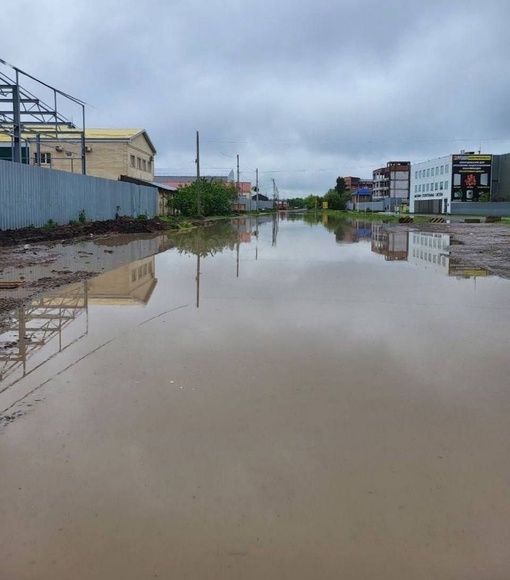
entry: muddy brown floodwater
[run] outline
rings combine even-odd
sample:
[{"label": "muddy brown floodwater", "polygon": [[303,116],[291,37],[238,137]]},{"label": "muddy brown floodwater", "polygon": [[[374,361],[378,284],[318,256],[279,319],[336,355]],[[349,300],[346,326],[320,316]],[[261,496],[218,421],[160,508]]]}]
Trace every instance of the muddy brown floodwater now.
[{"label": "muddy brown floodwater", "polygon": [[53,291],[13,312],[0,339],[0,462],[0,577],[9,580],[277,579],[500,580],[510,577],[510,468],[508,457],[510,401],[510,283],[482,267],[464,264],[448,255],[449,236],[445,233],[388,231],[369,222],[289,219],[241,220],[180,236],[128,241],[108,252],[76,247],[99,258],[97,276]]}]

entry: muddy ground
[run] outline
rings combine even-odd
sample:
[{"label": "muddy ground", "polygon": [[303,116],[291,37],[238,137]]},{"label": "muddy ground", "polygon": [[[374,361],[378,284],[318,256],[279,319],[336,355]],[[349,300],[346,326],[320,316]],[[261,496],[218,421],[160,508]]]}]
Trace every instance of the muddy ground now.
[{"label": "muddy ground", "polygon": [[153,233],[169,229],[168,223],[157,219],[149,219],[145,220],[126,217],[122,217],[116,220],[80,223],[71,225],[59,225],[52,227],[38,228],[30,227],[13,230],[6,230],[0,231],[0,246],[4,247],[54,241],[63,242],[67,240],[73,242],[81,238],[120,233]]}]

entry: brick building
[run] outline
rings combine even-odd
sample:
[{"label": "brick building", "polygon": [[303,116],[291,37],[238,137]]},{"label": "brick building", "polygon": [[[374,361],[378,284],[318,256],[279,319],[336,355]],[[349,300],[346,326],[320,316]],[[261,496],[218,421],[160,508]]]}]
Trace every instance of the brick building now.
[{"label": "brick building", "polygon": [[[154,158],[156,154],[156,150],[146,131],[142,129],[89,129],[85,129],[86,159],[86,174],[93,176],[117,180],[123,175],[150,182],[154,180]],[[75,138],[70,130],[58,138],[53,138],[47,134],[41,133],[40,152],[40,160],[38,157],[35,131],[23,135],[24,144],[28,144],[30,164],[36,165],[40,162],[40,166],[75,173],[82,173],[81,144],[81,133],[77,131]],[[0,142],[7,146],[11,144],[11,137],[6,134],[0,134]]]},{"label": "brick building", "polygon": [[396,198],[405,202],[409,200],[410,182],[410,161],[389,161],[386,166],[373,171],[373,199],[376,200],[384,198]]},{"label": "brick building", "polygon": [[347,192],[353,192],[364,188],[368,189],[372,189],[373,181],[372,179],[365,179],[351,176],[347,176],[343,178],[345,182],[345,187]]}]

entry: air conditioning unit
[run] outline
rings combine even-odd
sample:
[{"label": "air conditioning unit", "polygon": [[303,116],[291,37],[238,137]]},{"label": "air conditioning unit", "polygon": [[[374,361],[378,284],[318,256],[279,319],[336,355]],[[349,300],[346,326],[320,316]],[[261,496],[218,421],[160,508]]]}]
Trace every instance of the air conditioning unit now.
[{"label": "air conditioning unit", "polygon": [[55,149],[57,152],[61,152],[63,151],[63,147],[62,146],[58,146],[58,144],[55,148]]},{"label": "air conditioning unit", "polygon": [[90,146],[86,146],[85,149],[86,152],[88,153],[92,152],[92,148]]}]

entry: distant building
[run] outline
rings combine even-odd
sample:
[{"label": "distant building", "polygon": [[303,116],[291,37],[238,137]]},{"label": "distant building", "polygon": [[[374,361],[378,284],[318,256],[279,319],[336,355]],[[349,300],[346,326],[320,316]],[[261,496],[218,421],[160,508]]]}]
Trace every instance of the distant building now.
[{"label": "distant building", "polygon": [[385,198],[394,198],[400,200],[400,202],[408,202],[409,198],[410,184],[410,169],[411,163],[408,161],[389,161],[386,166],[373,171],[373,201]]},{"label": "distant building", "polygon": [[352,192],[351,193],[351,202],[354,204],[356,209],[357,204],[364,202],[372,202],[372,191],[367,188],[361,188],[357,190]]},{"label": "distant building", "polygon": [[[198,176],[194,175],[173,175],[165,173],[160,173],[158,170],[158,174],[154,178],[155,182],[164,184],[173,187],[183,187],[195,182]],[[211,181],[218,181],[226,183],[234,183],[234,172],[230,170],[230,173],[226,175],[203,175],[202,178]]]},{"label": "distant building", "polygon": [[266,202],[270,200],[269,199],[268,197],[264,195],[259,193],[252,196],[252,200],[257,201],[262,201]]},{"label": "distant building", "polygon": [[358,177],[348,176],[343,178],[345,183],[345,190],[348,192],[352,192],[364,188],[368,189],[372,189],[373,183],[373,179],[363,179]]}]

